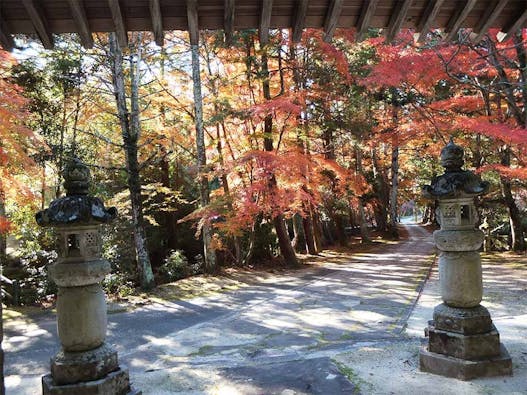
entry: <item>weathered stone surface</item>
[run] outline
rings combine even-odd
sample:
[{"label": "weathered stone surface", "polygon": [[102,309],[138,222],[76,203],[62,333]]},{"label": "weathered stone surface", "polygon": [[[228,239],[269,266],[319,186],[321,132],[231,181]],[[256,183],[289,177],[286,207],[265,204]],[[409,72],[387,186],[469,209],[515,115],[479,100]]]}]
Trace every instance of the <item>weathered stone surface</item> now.
[{"label": "weathered stone surface", "polygon": [[57,324],[59,337],[64,350],[70,352],[86,351],[99,347],[104,341],[106,337],[107,319],[107,313],[104,293],[100,284],[95,284],[90,286],[78,287],[60,287],[58,291],[57,306]]},{"label": "weathered stone surface", "polygon": [[58,385],[69,384],[85,381],[90,381],[102,378],[109,373],[118,369],[118,358],[117,353],[110,345],[105,344],[93,350],[82,352],[66,352],[62,350],[51,360],[51,372],[54,383]]},{"label": "weathered stone surface", "polygon": [[459,252],[466,251],[475,251],[480,248],[484,240],[484,234],[481,230],[438,230],[434,231],[433,235],[437,248],[443,251]]},{"label": "weathered stone surface", "polygon": [[424,346],[420,351],[420,370],[426,372],[448,377],[451,377],[463,380],[470,380],[475,378],[512,375],[512,361],[506,349],[501,344],[500,354],[499,356],[483,360],[466,360],[428,351]]},{"label": "weathered stone surface", "polygon": [[443,175],[433,178],[431,185],[424,186],[422,191],[425,198],[431,199],[442,198],[451,198],[480,195],[487,192],[490,184],[486,181],[482,181],[480,177],[472,172],[462,170],[464,163],[464,149],[451,140],[441,151],[441,165],[446,169]]},{"label": "weathered stone surface", "polygon": [[492,319],[489,312],[484,306],[480,305],[473,308],[454,308],[443,303],[436,306],[434,310],[434,325],[436,329],[457,333],[468,335],[487,333],[493,329]]},{"label": "weathered stone surface", "polygon": [[472,335],[467,335],[439,330],[432,325],[428,327],[429,345],[428,351],[463,359],[474,360],[495,357],[500,355],[500,340],[498,332],[495,328],[488,333]]},{"label": "weathered stone surface", "polygon": [[90,223],[108,223],[114,220],[117,215],[117,209],[113,207],[106,209],[103,203],[99,198],[85,195],[74,195],[60,198],[51,202],[49,208],[41,211],[36,214],[36,221],[41,226],[49,226],[69,224]]},{"label": "weathered stone surface", "polygon": [[60,287],[77,287],[94,284],[101,282],[107,274],[111,272],[111,266],[109,262],[105,260],[98,260],[96,261],[73,263],[56,263],[48,268],[48,273],[56,284]]},{"label": "weathered stone surface", "polygon": [[479,252],[449,252],[441,251],[439,258],[439,273],[441,284],[441,295],[444,302],[450,306],[457,307],[470,308],[478,306],[482,299],[483,288],[482,281],[482,273]]},{"label": "weathered stone surface", "polygon": [[140,395],[143,393],[133,389],[130,385],[128,371],[123,369],[118,370],[110,373],[105,377],[98,380],[83,382],[75,384],[58,385],[54,384],[51,375],[42,376],[42,381],[43,395]]}]

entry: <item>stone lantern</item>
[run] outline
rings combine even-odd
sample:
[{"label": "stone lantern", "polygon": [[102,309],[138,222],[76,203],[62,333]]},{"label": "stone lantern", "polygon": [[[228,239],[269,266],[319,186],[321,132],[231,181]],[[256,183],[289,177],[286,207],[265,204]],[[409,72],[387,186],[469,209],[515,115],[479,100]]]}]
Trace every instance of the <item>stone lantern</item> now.
[{"label": "stone lantern", "polygon": [[487,192],[489,185],[472,172],[462,170],[464,151],[451,140],[441,151],[441,164],[445,169],[444,174],[433,179],[431,184],[423,188],[423,197],[437,201],[438,205],[437,214],[440,229],[434,232],[433,237],[439,252],[439,272],[442,303],[435,307],[433,317],[425,331],[428,336],[428,346],[420,350],[420,369],[423,371],[464,380],[480,377],[506,375],[512,375],[512,365],[510,356],[504,346],[500,343],[499,334],[492,322],[490,314],[486,308],[480,305],[483,293],[481,264],[479,250],[484,239],[483,233],[475,227],[478,217],[474,201],[477,196]]},{"label": "stone lantern", "polygon": [[49,274],[58,287],[57,302],[57,325],[61,349],[51,360],[51,373],[42,377],[43,394],[116,394],[140,394],[130,387],[128,371],[119,367],[117,353],[109,344],[105,343],[107,328],[107,310],[105,296],[101,283],[110,270],[110,263],[101,257],[101,244],[100,225],[114,220],[118,211],[113,207],[107,210],[99,198],[88,196],[90,177],[89,170],[79,159],[75,159],[67,165],[64,173],[66,196],[53,201],[48,208],[36,214],[36,220],[39,225],[54,227],[57,235],[58,257],[57,262],[49,268]]}]

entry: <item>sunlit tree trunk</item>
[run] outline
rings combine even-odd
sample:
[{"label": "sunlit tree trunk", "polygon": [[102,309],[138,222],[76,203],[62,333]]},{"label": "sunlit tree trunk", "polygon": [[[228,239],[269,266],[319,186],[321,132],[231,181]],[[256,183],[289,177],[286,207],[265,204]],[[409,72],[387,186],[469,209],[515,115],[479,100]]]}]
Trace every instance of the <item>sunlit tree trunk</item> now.
[{"label": "sunlit tree trunk", "polygon": [[140,122],[139,117],[140,113],[138,100],[139,76],[137,65],[140,60],[140,52],[136,53],[136,58],[130,60],[130,74],[131,90],[130,105],[131,111],[128,110],[123,69],[123,54],[114,33],[111,33],[109,38],[110,50],[112,57],[112,78],[121,130],[126,156],[126,166],[128,178],[128,186],[130,195],[135,248],[137,264],[142,288],[147,289],[152,288],[155,284],[149,256],[146,237],[143,222],[143,210],[141,192],[140,168],[138,158],[138,143],[140,132]]},{"label": "sunlit tree trunk", "polygon": [[[195,121],[197,156],[197,164],[199,171],[199,180],[200,202],[201,207],[206,207],[209,203],[209,192],[208,179],[205,174],[206,166],[206,151],[204,135],[203,112],[203,102],[201,88],[200,63],[199,54],[199,44],[191,44],[192,72]],[[204,249],[204,263],[206,272],[213,272],[216,268],[216,257],[214,249],[212,247],[212,240],[211,227],[209,223],[204,223],[201,231]]]}]

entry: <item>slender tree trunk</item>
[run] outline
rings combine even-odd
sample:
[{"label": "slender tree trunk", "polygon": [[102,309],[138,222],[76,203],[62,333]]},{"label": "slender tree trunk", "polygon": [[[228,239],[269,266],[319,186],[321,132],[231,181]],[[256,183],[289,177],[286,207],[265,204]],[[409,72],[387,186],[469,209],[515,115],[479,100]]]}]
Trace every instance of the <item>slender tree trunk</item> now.
[{"label": "slender tree trunk", "polygon": [[[131,85],[131,112],[128,111],[125,92],[125,85],[123,69],[123,55],[114,33],[109,36],[110,51],[113,59],[112,78],[124,146],[125,147],[128,182],[132,210],[132,221],[134,232],[134,244],[139,275],[142,288],[147,289],[152,288],[155,284],[149,256],[146,237],[143,222],[143,214],[138,156],[138,142],[140,131],[138,91],[139,74],[137,68],[137,62],[134,66],[131,59],[130,81]],[[139,63],[139,58],[134,60]]]},{"label": "slender tree trunk", "polygon": [[[279,243],[281,255],[284,259],[286,264],[294,266],[298,264],[298,262],[288,234],[283,215],[279,213],[273,220]],[[262,86],[264,99],[269,100],[271,99],[269,78],[268,59],[265,49],[262,58],[262,69],[263,79]],[[264,150],[271,152],[274,150],[273,145],[272,126],[272,115],[270,114],[264,118]],[[275,175],[271,173],[269,180],[270,189],[273,190],[277,188],[277,183]]]},{"label": "slender tree trunk", "polygon": [[[7,233],[0,229],[0,374],[0,395],[5,395],[4,376],[4,352],[2,347],[3,339],[3,312],[2,308],[3,300],[3,292],[1,292],[3,286],[1,278],[1,275],[3,275],[3,269],[6,264],[7,258]],[[0,177],[0,218],[4,217],[6,216],[5,203],[5,193],[3,187],[2,180]]]},{"label": "slender tree trunk", "polygon": [[398,237],[397,222],[398,224],[398,189],[399,153],[399,148],[395,144],[392,148],[391,171],[391,176],[392,180],[390,192],[390,227],[391,232],[394,237]]},{"label": "slender tree trunk", "polygon": [[[398,186],[399,164],[399,142],[397,137],[393,137],[391,146],[392,150],[391,155],[391,185],[389,202],[390,212],[390,231],[393,236],[397,238],[399,237],[397,226],[398,220]],[[396,105],[392,105],[392,117],[395,129],[398,125],[398,108]]]},{"label": "slender tree trunk", "polygon": [[[2,269],[7,261],[7,232],[3,229],[0,228],[0,263]],[[2,188],[2,182],[0,178],[0,219],[4,218],[6,217],[5,200],[5,194]]]},{"label": "slender tree trunk", "polygon": [[[370,239],[369,231],[364,208],[364,202],[362,197],[360,197],[358,207],[360,224],[361,242],[363,243],[367,243],[371,242],[371,237]],[[357,144],[355,144],[356,170],[358,174],[363,175],[362,156],[362,152],[361,147]]]},{"label": "slender tree trunk", "polygon": [[303,218],[299,214],[295,214],[292,219],[293,223],[294,237],[292,244],[296,252],[305,253],[307,244],[304,231],[303,224]]},{"label": "slender tree trunk", "polygon": [[[509,212],[511,237],[511,246],[514,251],[525,251],[527,247],[525,241],[525,236],[522,224],[522,216],[512,193],[512,185],[510,180],[504,177],[500,177],[502,192],[505,204]],[[502,155],[501,164],[505,166],[510,166],[510,149],[506,146],[500,155]]]},{"label": "slender tree trunk", "polygon": [[[203,113],[203,102],[201,88],[200,61],[199,58],[199,44],[191,44],[192,69],[193,89],[195,119],[197,158],[197,163],[199,171],[200,203],[201,207],[206,207],[209,203],[209,192],[208,179],[205,174],[206,166],[206,151],[204,134]],[[212,245],[212,234],[210,224],[206,222],[203,226],[201,231],[202,235],[204,250],[204,259],[205,271],[210,273],[216,270],[216,255]]]},{"label": "slender tree trunk", "polygon": [[374,180],[374,191],[377,197],[376,202],[374,206],[375,220],[377,226],[377,230],[383,232],[387,230],[388,223],[387,219],[388,215],[387,207],[389,206],[389,200],[388,187],[384,170],[379,165],[375,146],[372,150],[372,160]]},{"label": "slender tree trunk", "polygon": [[305,237],[306,241],[307,250],[309,254],[314,255],[318,254],[318,252],[316,244],[315,235],[312,217],[312,213],[310,213],[302,218],[302,223]]}]

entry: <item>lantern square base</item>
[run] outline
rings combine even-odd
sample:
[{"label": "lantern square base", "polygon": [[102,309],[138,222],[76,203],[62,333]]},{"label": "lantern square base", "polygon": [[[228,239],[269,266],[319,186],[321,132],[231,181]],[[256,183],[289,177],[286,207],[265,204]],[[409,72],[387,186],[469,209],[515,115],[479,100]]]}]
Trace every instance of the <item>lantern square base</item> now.
[{"label": "lantern square base", "polygon": [[53,377],[49,374],[42,377],[42,390],[43,395],[103,395],[107,394],[118,395],[141,395],[143,392],[133,389],[130,385],[128,371],[120,368],[120,369],[110,373],[105,377],[98,380],[89,381],[63,385],[56,385],[53,381]]},{"label": "lantern square base", "polygon": [[440,330],[429,324],[428,331],[429,343],[428,348],[431,352],[468,360],[473,360],[490,358],[499,356],[501,351],[499,334],[495,328],[487,333],[483,334],[467,335]]},{"label": "lantern square base", "polygon": [[468,360],[431,352],[425,347],[421,348],[419,357],[420,361],[420,369],[421,371],[462,380],[469,380],[481,377],[506,376],[512,375],[512,362],[509,353],[502,344],[500,350],[500,355],[498,356],[482,360]]},{"label": "lantern square base", "polygon": [[471,308],[459,308],[448,306],[447,304],[443,303],[436,306],[434,310],[433,319],[434,325],[437,329],[467,335],[483,334],[493,330],[492,320],[490,314],[486,308],[481,305]]}]

